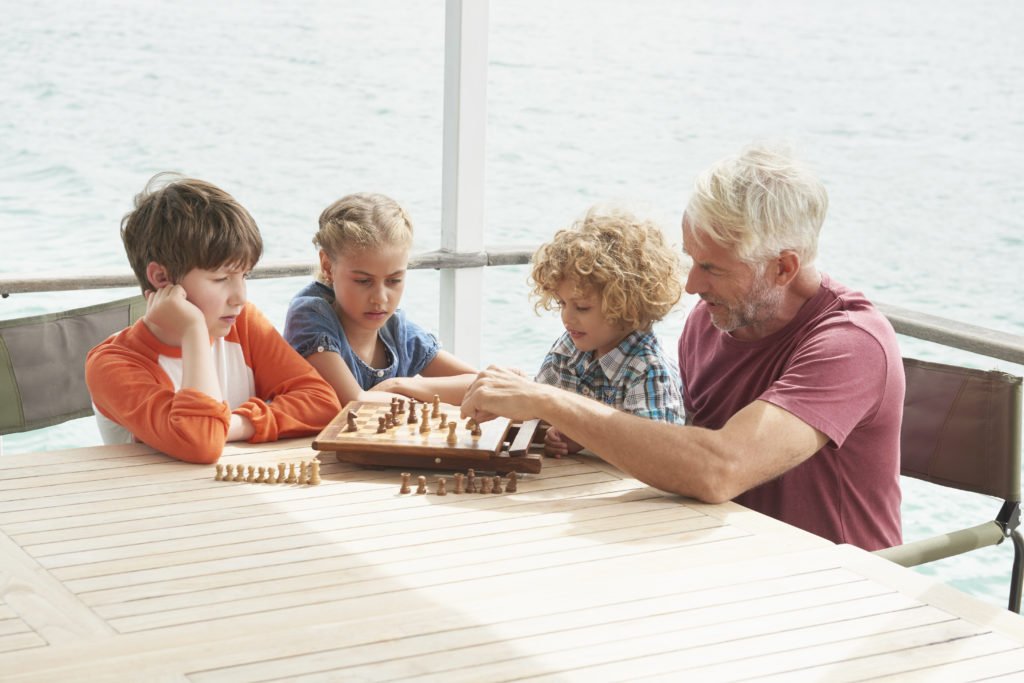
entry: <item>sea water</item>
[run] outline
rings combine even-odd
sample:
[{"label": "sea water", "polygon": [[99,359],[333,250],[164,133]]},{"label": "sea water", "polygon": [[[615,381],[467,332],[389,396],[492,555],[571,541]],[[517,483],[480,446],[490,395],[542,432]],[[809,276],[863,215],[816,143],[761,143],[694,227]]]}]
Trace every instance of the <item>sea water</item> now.
[{"label": "sea water", "polygon": [[[784,141],[815,168],[827,185],[832,205],[821,238],[819,267],[877,300],[1023,335],[1024,173],[1024,5],[1003,0],[861,0],[854,2],[703,0],[490,0],[485,244],[537,245],[595,203],[620,203],[660,220],[671,242],[679,244],[679,221],[693,178],[702,168],[754,141]],[[129,270],[118,237],[119,222],[151,174],[170,169],[209,180],[228,190],[253,213],[264,235],[267,260],[311,260],[316,256],[310,241],[320,210],[344,193],[367,190],[388,193],[406,206],[416,225],[416,251],[439,247],[442,148],[444,9],[442,0],[201,2],[197,0],[5,2],[0,38],[0,277]],[[528,298],[527,269],[521,266],[485,270],[482,360],[534,370],[561,328],[555,314],[536,315]],[[993,518],[998,502],[906,482],[903,514],[908,540]],[[922,569],[997,604],[1004,604],[1012,553],[1007,544]],[[94,303],[133,293],[121,290],[18,295],[0,301],[0,319]],[[6,454],[99,443],[91,419],[2,440]],[[414,319],[436,330],[438,277],[433,271],[413,271],[403,304]],[[249,296],[278,324],[303,278],[252,282]],[[1023,374],[1022,367],[902,338],[904,354]],[[656,329],[671,350],[692,301],[688,299]]]}]

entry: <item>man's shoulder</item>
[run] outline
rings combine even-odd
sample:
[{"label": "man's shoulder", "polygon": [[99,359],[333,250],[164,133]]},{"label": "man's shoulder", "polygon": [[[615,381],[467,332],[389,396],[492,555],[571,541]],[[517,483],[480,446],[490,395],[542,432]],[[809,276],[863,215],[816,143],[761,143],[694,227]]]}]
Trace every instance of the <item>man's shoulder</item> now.
[{"label": "man's shoulder", "polygon": [[822,288],[826,294],[811,322],[813,327],[838,331],[846,330],[855,335],[854,329],[868,334],[885,347],[889,347],[896,344],[895,332],[885,315],[861,292],[823,275]]}]

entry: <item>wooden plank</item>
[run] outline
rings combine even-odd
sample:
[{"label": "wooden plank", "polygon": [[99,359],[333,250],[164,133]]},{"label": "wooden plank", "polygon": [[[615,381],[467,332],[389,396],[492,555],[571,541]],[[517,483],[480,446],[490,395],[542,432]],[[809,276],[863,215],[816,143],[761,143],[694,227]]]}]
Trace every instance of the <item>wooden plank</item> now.
[{"label": "wooden plank", "polygon": [[[49,643],[73,642],[78,640],[93,641],[109,637],[113,632],[112,628],[74,597],[70,591],[46,572],[5,535],[0,532],[0,557],[5,558],[0,566],[0,601],[32,630],[40,638]],[[19,635],[9,637],[7,643],[24,641],[30,643],[32,639]]]}]

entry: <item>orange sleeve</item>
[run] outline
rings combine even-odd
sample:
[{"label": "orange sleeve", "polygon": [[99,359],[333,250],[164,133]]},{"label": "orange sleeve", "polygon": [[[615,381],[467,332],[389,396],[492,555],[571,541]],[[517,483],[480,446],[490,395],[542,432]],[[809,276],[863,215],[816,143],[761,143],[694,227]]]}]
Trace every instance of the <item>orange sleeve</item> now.
[{"label": "orange sleeve", "polygon": [[143,443],[183,461],[198,463],[211,463],[218,459],[225,444],[230,418],[227,404],[195,390],[175,391],[170,379],[157,363],[157,352],[149,346],[151,334],[141,321],[95,347],[87,356],[85,371],[87,384],[94,404],[103,415],[124,427]]},{"label": "orange sleeve", "polygon": [[340,411],[340,404],[334,391],[312,366],[293,349],[259,310],[250,304],[246,315],[236,325],[247,362],[253,371],[256,395],[232,411],[249,419],[256,428],[251,443],[266,442],[288,437],[316,434]]}]

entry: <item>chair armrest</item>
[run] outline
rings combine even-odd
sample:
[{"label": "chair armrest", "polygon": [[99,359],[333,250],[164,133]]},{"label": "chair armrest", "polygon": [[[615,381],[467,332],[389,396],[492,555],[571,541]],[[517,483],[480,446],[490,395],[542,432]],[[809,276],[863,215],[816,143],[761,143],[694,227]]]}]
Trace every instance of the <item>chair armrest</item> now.
[{"label": "chair armrest", "polygon": [[970,528],[952,532],[913,542],[876,551],[873,553],[879,556],[905,567],[911,567],[961,554],[982,548],[997,545],[1005,539],[1004,529],[993,520]]}]

